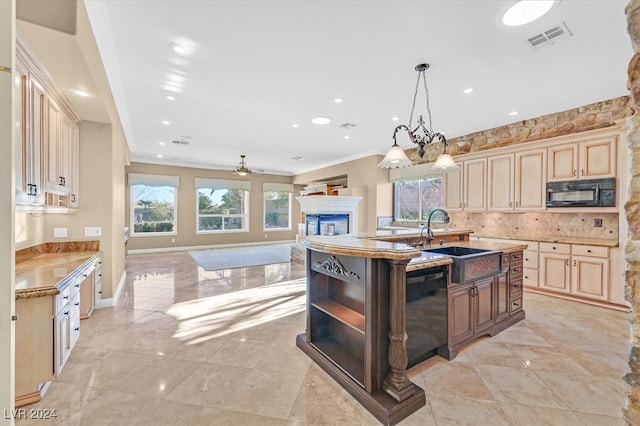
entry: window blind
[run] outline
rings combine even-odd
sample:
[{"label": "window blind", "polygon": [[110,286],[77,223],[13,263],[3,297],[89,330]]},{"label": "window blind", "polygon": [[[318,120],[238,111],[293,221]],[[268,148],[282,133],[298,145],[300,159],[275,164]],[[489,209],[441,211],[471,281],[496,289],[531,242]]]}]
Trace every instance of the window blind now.
[{"label": "window blind", "polygon": [[172,176],[151,174],[133,173],[128,173],[128,183],[130,186],[135,185],[145,185],[154,187],[167,186],[172,187],[179,188],[180,184],[180,180],[179,176]]},{"label": "window blind", "polygon": [[293,184],[278,183],[274,183],[264,182],[263,185],[263,191],[265,192],[269,191],[282,192],[290,192],[290,193],[294,192],[294,188]]},{"label": "window blind", "polygon": [[251,182],[249,181],[219,179],[203,178],[195,178],[195,188],[198,189],[240,189],[250,191],[251,189]]}]

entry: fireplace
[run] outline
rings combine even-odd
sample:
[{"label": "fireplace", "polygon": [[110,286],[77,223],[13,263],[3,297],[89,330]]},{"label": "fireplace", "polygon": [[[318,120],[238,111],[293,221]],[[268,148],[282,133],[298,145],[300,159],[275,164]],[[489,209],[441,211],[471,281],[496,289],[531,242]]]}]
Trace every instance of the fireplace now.
[{"label": "fireplace", "polygon": [[349,214],[306,214],[305,217],[306,221],[305,226],[305,235],[343,235],[349,233]]},{"label": "fireplace", "polygon": [[358,204],[363,198],[359,196],[336,196],[310,195],[296,198],[301,206],[301,210],[305,217],[304,229],[304,235],[341,235],[358,232],[358,212],[357,208]]}]

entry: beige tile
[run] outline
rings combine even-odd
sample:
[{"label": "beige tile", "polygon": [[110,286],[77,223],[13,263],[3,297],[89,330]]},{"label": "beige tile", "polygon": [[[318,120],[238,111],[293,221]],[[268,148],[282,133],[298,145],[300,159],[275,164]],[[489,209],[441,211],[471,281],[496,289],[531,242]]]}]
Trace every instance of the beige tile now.
[{"label": "beige tile", "polygon": [[472,365],[459,363],[457,364],[445,363],[434,365],[421,374],[422,383],[418,382],[417,378],[413,379],[414,383],[422,386],[429,397],[441,395],[456,395],[457,397],[478,399],[479,400],[492,400],[494,399],[492,394],[484,383],[481,377]]},{"label": "beige tile", "polygon": [[460,398],[454,395],[429,396],[432,411],[438,426],[482,425],[501,426],[508,426],[509,423],[500,405],[496,401],[477,400],[469,398]]},{"label": "beige tile", "polygon": [[[500,407],[505,414],[505,417],[509,425],[520,425],[527,426],[531,425],[540,426],[580,426],[583,424],[576,414],[567,409],[557,409],[520,404],[508,403],[500,403]],[[599,426],[604,426],[604,423]]]},{"label": "beige tile", "polygon": [[224,409],[283,419],[288,419],[290,413],[305,377],[304,374],[273,372],[267,372],[254,369],[242,383],[238,390],[232,396]]},{"label": "beige tile", "polygon": [[312,366],[305,378],[288,420],[304,424],[317,425],[349,425],[360,424],[362,417],[363,407],[339,385],[317,366]]},{"label": "beige tile", "polygon": [[552,345],[532,329],[520,323],[509,328],[492,337],[492,340],[496,342],[525,345],[540,346],[551,347]]},{"label": "beige tile", "polygon": [[478,372],[485,384],[492,394],[496,401],[517,403],[536,406],[560,409],[567,408],[549,387],[547,387],[543,381],[539,379],[533,371],[523,368],[515,368],[487,365],[480,365],[474,367]]},{"label": "beige tile", "polygon": [[218,426],[279,426],[290,425],[286,420],[244,413],[225,410],[219,410],[214,419],[212,425]]},{"label": "beige tile", "polygon": [[621,417],[611,417],[592,414],[576,412],[575,415],[579,418],[583,425],[588,426],[625,426],[629,424]]},{"label": "beige tile", "polygon": [[109,385],[107,389],[125,393],[134,393],[140,395],[157,398],[163,398],[176,388],[175,387],[183,381],[197,369],[200,365],[199,363],[191,362],[163,357],[159,357],[135,370],[130,371],[119,380]]},{"label": "beige tile", "polygon": [[518,355],[520,360],[523,365],[535,371],[556,371],[574,374],[584,376],[590,376],[591,374],[588,370],[584,368],[570,356],[564,352],[555,348],[518,345],[511,345],[511,350]]},{"label": "beige tile", "polygon": [[625,393],[622,379],[606,378],[587,376],[580,376],[559,372],[537,372],[536,374],[552,389],[569,409],[578,412],[602,415],[612,417],[618,417],[622,415]]},{"label": "beige tile", "polygon": [[225,406],[231,397],[246,378],[251,370],[247,368],[235,367],[226,365],[208,364],[203,364],[196,370],[171,390],[165,398],[171,400],[192,404],[207,406],[217,408],[221,408]]},{"label": "beige tile", "polygon": [[259,363],[261,358],[270,346],[269,342],[262,340],[256,340],[237,338],[230,338],[223,347],[209,358],[207,362],[243,367],[253,368]]}]

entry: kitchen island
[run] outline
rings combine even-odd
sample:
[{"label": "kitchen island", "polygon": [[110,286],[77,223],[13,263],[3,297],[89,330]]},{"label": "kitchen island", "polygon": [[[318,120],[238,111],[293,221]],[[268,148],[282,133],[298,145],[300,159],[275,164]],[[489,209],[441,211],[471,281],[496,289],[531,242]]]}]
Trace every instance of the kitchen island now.
[{"label": "kitchen island", "polygon": [[[407,341],[412,339],[412,335],[407,336],[407,276],[414,277],[416,272],[425,271],[425,277],[444,277],[445,287],[425,287],[423,293],[429,295],[444,292],[440,303],[445,315],[443,323],[445,342],[436,348],[438,353],[450,359],[469,340],[483,334],[494,334],[525,317],[520,293],[514,292],[520,308],[511,317],[507,303],[512,301],[507,278],[513,255],[521,254],[525,246],[476,242],[469,242],[469,231],[436,232],[434,240],[446,245],[481,247],[499,255],[496,274],[490,276],[476,275],[477,280],[461,283],[450,282],[454,257],[416,249],[414,240],[421,237],[415,229],[340,236],[312,236],[304,238],[302,244],[307,248],[307,331],[297,337],[297,345],[384,424],[395,424],[426,404],[424,390],[411,382],[406,375],[409,362]],[[450,293],[462,285],[467,299],[450,298]],[[476,327],[476,318],[482,318],[481,327]],[[476,264],[483,271],[487,262]],[[409,298],[413,299],[415,291],[410,291]]]}]

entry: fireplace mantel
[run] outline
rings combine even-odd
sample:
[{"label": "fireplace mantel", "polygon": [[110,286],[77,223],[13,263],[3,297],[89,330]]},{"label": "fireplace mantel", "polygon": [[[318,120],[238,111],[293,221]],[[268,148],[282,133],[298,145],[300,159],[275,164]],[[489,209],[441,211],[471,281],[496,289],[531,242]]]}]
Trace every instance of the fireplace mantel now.
[{"label": "fireplace mantel", "polygon": [[358,216],[357,212],[358,206],[363,197],[359,196],[338,196],[316,195],[309,196],[301,196],[296,198],[300,204],[302,212],[306,214],[334,214],[345,213],[349,214],[349,233],[358,233]]}]

